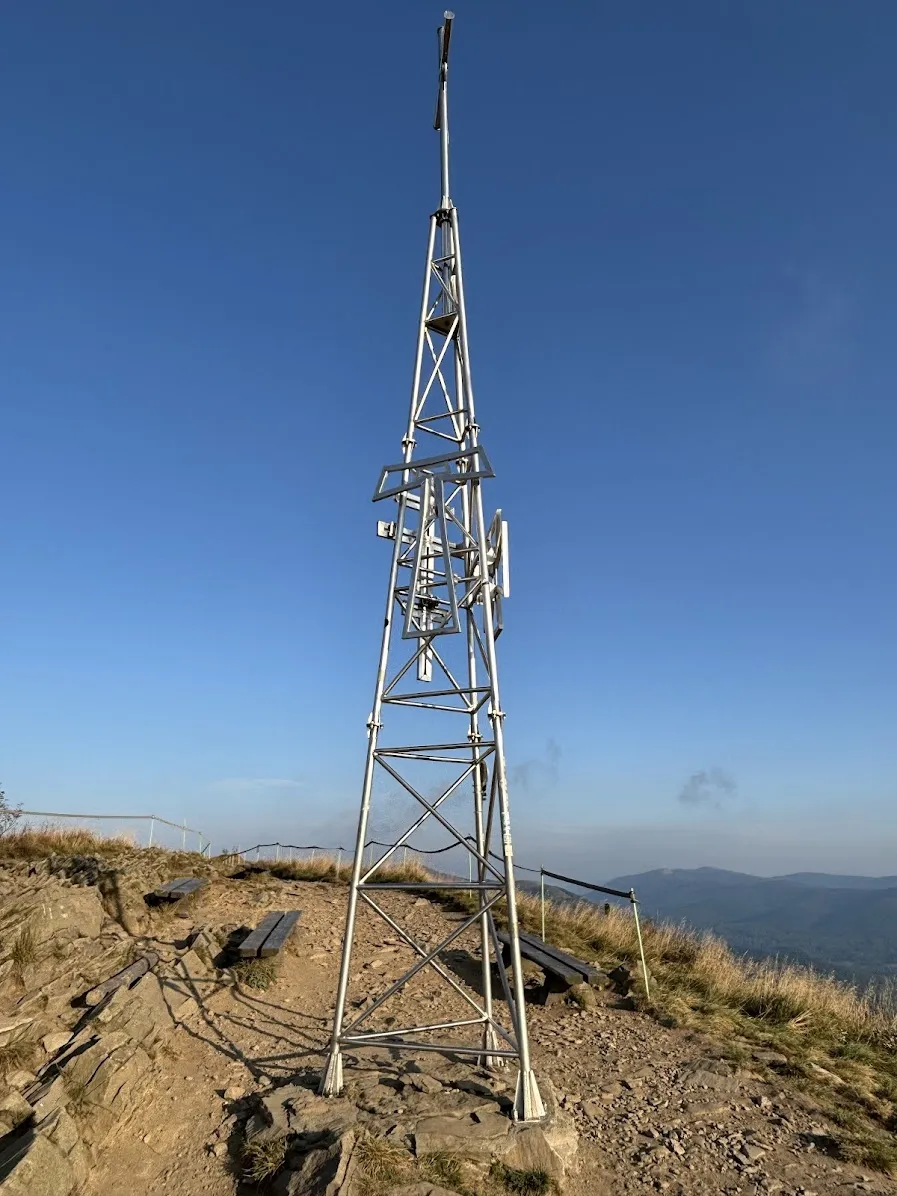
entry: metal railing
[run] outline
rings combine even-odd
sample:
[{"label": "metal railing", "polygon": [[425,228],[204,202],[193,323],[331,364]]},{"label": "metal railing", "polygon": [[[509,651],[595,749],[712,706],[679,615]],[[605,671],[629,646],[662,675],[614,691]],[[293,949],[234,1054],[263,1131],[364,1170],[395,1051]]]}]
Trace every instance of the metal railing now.
[{"label": "metal railing", "polygon": [[182,823],[177,823],[154,814],[140,815],[92,814],[22,810],[18,812],[21,817],[38,817],[52,819],[73,819],[126,822],[150,822],[146,847],[153,847],[156,823],[172,828],[181,833],[181,849],[187,851],[187,835],[197,835],[197,849],[199,854],[209,856],[211,841],[205,841],[202,832],[186,826],[186,820]]}]

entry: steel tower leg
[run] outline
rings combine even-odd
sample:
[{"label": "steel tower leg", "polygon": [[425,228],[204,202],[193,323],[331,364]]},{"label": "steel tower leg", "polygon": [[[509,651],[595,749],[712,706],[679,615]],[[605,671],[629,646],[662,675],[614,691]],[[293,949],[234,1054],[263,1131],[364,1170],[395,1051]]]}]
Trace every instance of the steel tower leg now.
[{"label": "steel tower leg", "polygon": [[[397,502],[396,519],[378,524],[378,535],[394,541],[372,711],[368,721],[368,744],[329,1056],[320,1091],[336,1096],[343,1087],[343,1052],[364,1047],[452,1052],[498,1067],[514,1059],[519,1066],[513,1116],[525,1122],[541,1119],[544,1109],[530,1060],[520,954],[509,801],[496,645],[502,626],[502,598],[507,596],[507,545],[500,511],[487,526],[481,483],[494,475],[478,436],[469,356],[458,217],[450,196],[447,80],[452,14],[447,13],[439,34],[439,85],[435,126],[440,133],[441,202],[430,222],[408,422],[399,463],[383,469],[374,497]],[[414,963],[347,1024],[351,960],[359,903],[384,920],[416,957]],[[418,941],[388,890],[471,890],[476,894],[475,909],[435,945]],[[475,879],[419,881],[398,870],[400,849],[424,826],[441,828],[450,843],[467,852]],[[374,1029],[382,1009],[426,968],[445,982],[446,1002],[464,1003],[465,1016],[453,1011],[433,1024]],[[381,769],[418,804],[418,815],[377,859],[364,860],[375,778]],[[468,931],[475,933],[481,958],[481,993],[474,995],[443,966],[441,954]],[[381,737],[393,707],[402,707],[417,729],[404,732],[398,746],[384,745]],[[495,923],[497,903],[506,904],[512,985],[508,984]],[[492,988],[492,962],[496,962],[511,1026],[504,1028],[497,1017]],[[462,825],[459,795],[466,790],[473,805]],[[423,784],[418,776],[437,766],[438,784]],[[474,1039],[458,1041],[463,1029]],[[461,739],[458,714],[467,733]],[[480,720],[485,709],[489,730]]]}]

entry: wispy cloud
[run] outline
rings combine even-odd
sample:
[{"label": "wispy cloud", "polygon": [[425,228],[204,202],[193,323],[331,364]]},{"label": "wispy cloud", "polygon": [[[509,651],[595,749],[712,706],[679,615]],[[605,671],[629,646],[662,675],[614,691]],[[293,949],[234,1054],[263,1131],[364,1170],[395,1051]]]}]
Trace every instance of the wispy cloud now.
[{"label": "wispy cloud", "polygon": [[561,748],[553,738],[548,739],[544,759],[533,758],[513,765],[508,770],[509,783],[512,789],[520,789],[527,793],[540,792],[551,788],[557,783],[561,753]]},{"label": "wispy cloud", "polygon": [[286,778],[254,777],[244,777],[240,778],[227,778],[216,780],[210,783],[208,787],[213,790],[222,793],[244,794],[248,792],[260,793],[283,790],[295,790],[305,787],[302,780]]},{"label": "wispy cloud", "polygon": [[683,786],[678,795],[678,801],[684,805],[721,810],[725,803],[737,797],[737,785],[735,779],[721,768],[714,767],[708,770],[701,770],[692,774]]}]

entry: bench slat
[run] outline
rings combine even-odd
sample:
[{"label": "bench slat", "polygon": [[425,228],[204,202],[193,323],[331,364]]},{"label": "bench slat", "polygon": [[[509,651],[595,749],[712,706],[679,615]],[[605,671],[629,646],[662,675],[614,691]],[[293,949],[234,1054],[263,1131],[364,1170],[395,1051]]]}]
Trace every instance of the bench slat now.
[{"label": "bench slat", "polygon": [[550,944],[546,943],[539,937],[523,932],[519,934],[522,947],[524,943],[555,959],[559,962],[580,972],[590,981],[596,979],[598,975],[598,969],[582,960],[563,951]]},{"label": "bench slat", "polygon": [[[569,986],[581,982],[589,969],[584,965],[572,966],[565,961],[557,958],[543,949],[525,941],[521,934],[520,939],[521,956],[526,959],[536,964],[545,971],[562,980]],[[499,941],[507,948],[510,944],[510,936],[505,932],[498,932]]]},{"label": "bench slat", "polygon": [[157,898],[168,898],[172,900],[177,900],[207,885],[208,881],[202,878],[177,878],[156,889],[153,895]]},{"label": "bench slat", "polygon": [[208,883],[205,879],[199,878],[187,878],[178,887],[178,891],[184,896],[203,887]]},{"label": "bench slat", "polygon": [[258,954],[260,958],[267,958],[277,954],[286,942],[300,916],[301,911],[286,911],[260,948]]},{"label": "bench slat", "polygon": [[172,891],[178,887],[181,882],[179,881],[171,881],[153,891],[154,895],[160,897],[169,895]]},{"label": "bench slat", "polygon": [[244,959],[257,957],[261,948],[269,935],[275,928],[283,916],[283,911],[275,911],[265,916],[259,924],[240,944],[238,949],[240,957]]}]

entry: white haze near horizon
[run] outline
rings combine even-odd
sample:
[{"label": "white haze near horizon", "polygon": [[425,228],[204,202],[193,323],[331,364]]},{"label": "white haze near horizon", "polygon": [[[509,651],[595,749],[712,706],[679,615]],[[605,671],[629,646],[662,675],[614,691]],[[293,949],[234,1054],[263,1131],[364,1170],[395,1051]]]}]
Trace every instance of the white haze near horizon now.
[{"label": "white haze near horizon", "polygon": [[[518,864],[547,868],[586,880],[599,881],[660,868],[694,868],[706,866],[767,876],[806,871],[876,876],[897,874],[897,829],[884,808],[838,809],[792,814],[779,820],[704,815],[641,825],[619,822],[613,825],[560,823],[553,825],[538,824],[526,811],[513,819],[515,858]],[[272,840],[350,847],[354,844],[357,809],[344,806],[323,817],[314,809],[303,810],[301,838],[279,817],[234,830],[231,841],[248,845],[247,834],[253,843],[270,836]],[[415,838],[416,845],[432,848],[448,842],[442,830]],[[378,835],[375,822],[370,838],[391,837]]]}]

